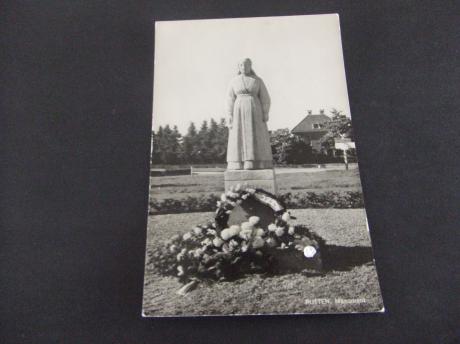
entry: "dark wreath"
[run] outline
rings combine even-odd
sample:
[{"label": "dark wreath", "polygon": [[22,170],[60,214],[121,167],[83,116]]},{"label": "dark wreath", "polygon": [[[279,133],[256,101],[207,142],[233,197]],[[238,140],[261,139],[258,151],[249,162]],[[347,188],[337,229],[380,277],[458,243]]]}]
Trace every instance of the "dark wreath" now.
[{"label": "dark wreath", "polygon": [[[148,263],[152,265],[154,271],[163,275],[177,276],[181,282],[190,285],[199,281],[213,281],[232,280],[250,273],[275,273],[279,270],[285,271],[295,267],[299,264],[303,265],[307,268],[316,269],[321,269],[321,251],[325,244],[322,238],[309,230],[306,226],[290,224],[292,217],[284,204],[272,194],[261,189],[244,188],[237,186],[223,194],[217,204],[215,220],[203,225],[199,225],[182,235],[175,235],[161,245],[156,246],[150,253]],[[243,209],[250,203],[261,205],[270,209],[272,215],[267,225],[267,216],[248,215],[239,223],[231,223],[232,212]]]}]

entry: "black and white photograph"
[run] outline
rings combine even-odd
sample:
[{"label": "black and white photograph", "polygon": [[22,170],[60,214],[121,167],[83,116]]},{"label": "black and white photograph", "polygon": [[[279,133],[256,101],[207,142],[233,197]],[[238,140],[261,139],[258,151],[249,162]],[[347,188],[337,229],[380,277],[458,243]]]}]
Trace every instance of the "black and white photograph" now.
[{"label": "black and white photograph", "polygon": [[372,228],[368,227],[359,170],[357,150],[351,117],[342,49],[339,15],[332,14],[314,15],[171,21],[155,22],[155,46],[150,181],[145,271],[142,315],[146,317],[278,314],[351,313],[385,312],[371,245]]},{"label": "black and white photograph", "polygon": [[185,343],[254,344],[258,343],[447,344],[460,343],[459,271],[460,137],[459,2],[432,0],[201,1],[197,0],[101,1],[59,1],[2,1],[0,5],[0,119],[1,123],[0,272],[0,344],[101,343]]}]

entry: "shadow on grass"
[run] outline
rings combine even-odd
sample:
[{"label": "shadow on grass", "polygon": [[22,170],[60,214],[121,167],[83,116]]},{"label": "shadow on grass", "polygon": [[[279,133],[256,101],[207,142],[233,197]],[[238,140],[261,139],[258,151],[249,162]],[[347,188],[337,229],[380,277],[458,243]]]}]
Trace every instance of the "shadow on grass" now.
[{"label": "shadow on grass", "polygon": [[323,255],[323,268],[325,272],[336,271],[344,271],[351,270],[353,267],[366,264],[373,261],[373,257],[372,248],[363,246],[347,247],[342,246],[328,245]]},{"label": "shadow on grass", "polygon": [[334,271],[350,271],[355,267],[371,263],[373,260],[373,253],[371,247],[360,246],[350,247],[331,245],[324,245],[321,250],[321,258],[306,260],[303,256],[295,253],[286,255],[282,254],[276,257],[276,261],[270,270],[265,276],[269,276],[284,275],[292,273],[302,273],[310,277],[325,275]]},{"label": "shadow on grass", "polygon": [[308,276],[312,276],[325,275],[334,271],[349,271],[355,267],[367,264],[373,262],[373,255],[371,247],[360,246],[350,247],[331,245],[324,245],[321,250],[321,257],[319,260],[315,259],[307,260],[301,255],[282,255],[278,256],[274,268],[268,275],[272,276],[277,275],[282,275],[301,272]]}]

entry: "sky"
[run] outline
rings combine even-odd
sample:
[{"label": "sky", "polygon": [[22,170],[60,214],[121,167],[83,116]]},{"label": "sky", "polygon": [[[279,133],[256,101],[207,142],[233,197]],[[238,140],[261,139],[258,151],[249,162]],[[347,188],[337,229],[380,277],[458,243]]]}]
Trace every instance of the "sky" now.
[{"label": "sky", "polygon": [[161,125],[177,125],[181,133],[185,134],[189,125],[193,120],[198,128],[203,120],[218,119],[225,117],[224,107],[228,85],[237,72],[237,64],[242,58],[250,57],[255,73],[263,79],[272,100],[268,124],[270,130],[285,128],[291,129],[307,115],[307,109],[317,113],[323,108],[327,115],[331,109],[335,108],[350,116],[340,32],[339,18],[337,14],[318,15],[175,21],[160,21],[155,23],[154,93],[152,126],[155,131]]}]

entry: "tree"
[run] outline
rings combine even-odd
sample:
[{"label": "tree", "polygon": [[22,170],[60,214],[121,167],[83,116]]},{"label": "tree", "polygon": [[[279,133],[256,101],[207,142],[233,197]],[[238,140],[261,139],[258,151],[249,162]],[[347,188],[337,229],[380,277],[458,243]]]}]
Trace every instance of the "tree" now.
[{"label": "tree", "polygon": [[184,136],[182,144],[183,156],[184,160],[188,163],[193,163],[197,162],[197,154],[198,148],[197,150],[198,138],[196,128],[194,123],[192,122],[191,122],[187,131],[187,134]]},{"label": "tree", "polygon": [[160,163],[159,153],[158,146],[158,134],[156,134],[154,130],[152,130],[151,143],[151,162],[152,164],[156,164]]},{"label": "tree", "polygon": [[298,136],[293,134],[287,129],[279,129],[272,133],[270,140],[272,150],[273,158],[276,163],[281,165],[290,164],[298,164],[311,162],[313,158],[311,146],[307,144]]},{"label": "tree", "polygon": [[159,164],[177,164],[183,162],[191,164],[198,163],[224,163],[226,160],[226,153],[228,137],[228,130],[225,119],[222,118],[219,123],[213,119],[209,121],[203,121],[198,132],[195,123],[191,122],[189,126],[186,134],[182,137],[178,130],[177,125],[172,128],[168,125],[164,127],[160,126],[157,132],[152,131],[152,163]]},{"label": "tree", "polygon": [[174,126],[171,135],[171,142],[172,148],[171,146],[172,154],[172,163],[176,164],[182,161],[183,154],[182,135],[179,133],[178,128],[175,124]]},{"label": "tree", "polygon": [[205,163],[208,162],[208,149],[210,148],[210,144],[208,134],[208,122],[204,119],[201,126],[197,136],[197,146],[196,144],[197,152],[197,162],[201,163]]},{"label": "tree", "polygon": [[161,142],[163,135],[163,130],[162,126],[160,126],[157,132],[152,131],[152,164],[159,164],[163,163],[161,153]]},{"label": "tree", "polygon": [[160,142],[160,153],[161,159],[164,164],[171,164],[171,160],[173,160],[172,153],[173,148],[171,144],[172,143],[171,141],[172,131],[169,125],[166,125],[163,129],[163,134],[160,139],[159,144]]},{"label": "tree", "polygon": [[330,111],[332,116],[331,117],[331,121],[325,123],[323,128],[329,132],[320,139],[322,145],[326,150],[334,148],[334,138],[351,138],[353,141],[353,131],[351,119],[345,115],[340,111],[334,108]]},{"label": "tree", "polygon": [[218,149],[217,144],[218,146],[218,140],[219,130],[217,122],[213,119],[211,119],[210,122],[208,131],[207,136],[207,142],[209,145],[207,150],[206,151],[207,162],[217,162]]},{"label": "tree", "polygon": [[160,127],[156,135],[153,150],[154,154],[154,158],[153,158],[156,163],[169,164],[175,164],[180,162],[182,149],[181,144],[181,136],[176,126],[172,130],[168,124],[164,127]]},{"label": "tree", "polygon": [[218,133],[216,143],[216,162],[222,163],[226,162],[226,156],[228,141],[228,129],[225,118],[221,118],[220,122],[218,125]]}]

